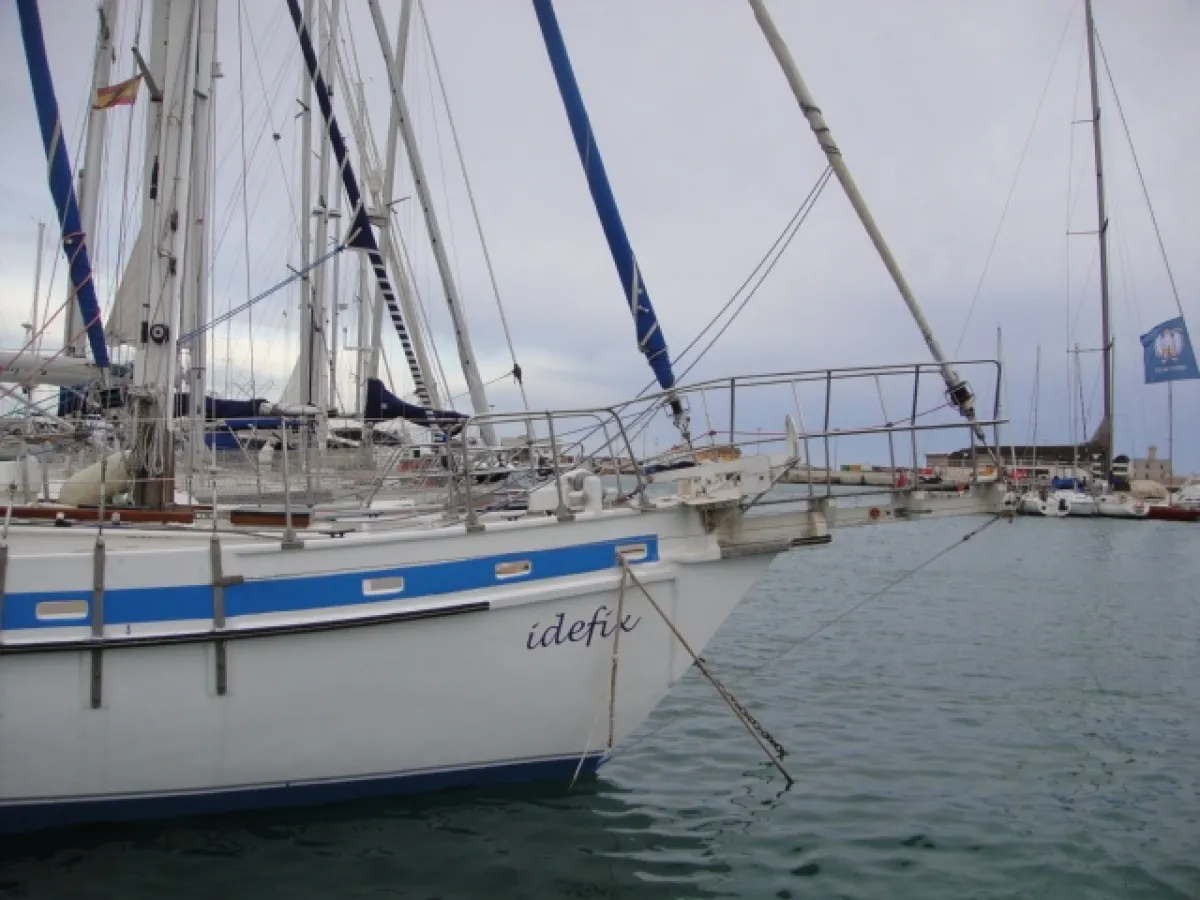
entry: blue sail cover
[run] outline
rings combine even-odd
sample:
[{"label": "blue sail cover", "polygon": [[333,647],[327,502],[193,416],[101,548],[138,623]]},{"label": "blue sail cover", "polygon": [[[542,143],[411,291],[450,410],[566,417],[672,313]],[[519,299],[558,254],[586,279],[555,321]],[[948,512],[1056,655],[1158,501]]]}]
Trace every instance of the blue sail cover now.
[{"label": "blue sail cover", "polygon": [[282,428],[299,429],[305,424],[299,420],[273,417],[227,419],[206,431],[204,441],[207,447],[222,450],[242,450],[242,443],[238,436],[238,432],[247,431],[274,431]]},{"label": "blue sail cover", "polygon": [[[59,388],[58,416],[62,417],[124,407],[127,399],[125,386],[118,386],[94,391],[94,385],[80,385]],[[263,406],[269,404],[265,398],[256,398],[249,400],[234,400],[205,396],[205,419],[212,420],[248,419],[259,416]],[[182,393],[174,395],[174,415],[178,417],[191,415],[190,394]],[[123,367],[113,366],[114,372]]]},{"label": "blue sail cover", "polygon": [[31,83],[48,164],[50,189],[58,212],[64,250],[68,261],[71,287],[77,298],[83,322],[87,323],[87,331],[94,361],[100,368],[108,368],[109,361],[87,247],[87,235],[83,234],[80,216],[73,185],[72,174],[45,47],[37,0],[16,0]]},{"label": "blue sail cover", "polygon": [[369,422],[379,422],[402,418],[409,422],[433,429],[454,430],[469,417],[465,414],[454,411],[436,410],[407,403],[391,393],[379,379],[368,378],[364,411],[364,419]]},{"label": "blue sail cover", "polygon": [[294,429],[300,427],[304,424],[302,420],[296,419],[286,419],[279,417],[250,417],[248,418],[233,418],[224,420],[219,427],[231,431],[254,430],[272,430],[286,427]]},{"label": "blue sail cover", "polygon": [[[262,408],[269,403],[265,398],[255,398],[247,400],[228,399],[206,396],[204,400],[205,408],[205,418],[209,420],[225,420],[239,418],[251,418],[258,417]],[[186,416],[191,414],[191,395],[182,393],[175,396],[175,416]]]},{"label": "blue sail cover", "polygon": [[375,237],[348,154],[345,141],[333,112],[328,87],[320,69],[309,31],[297,0],[288,0],[288,5],[308,72],[313,83],[315,96],[328,130],[329,140],[341,174],[345,194],[353,212],[346,246],[366,251],[394,327],[403,348],[418,397],[425,403],[430,402],[430,396],[394,291]]},{"label": "blue sail cover", "polygon": [[638,348],[646,357],[664,391],[674,387],[675,379],[665,340],[622,221],[568,55],[551,0],[533,0],[533,4],[592,197],[620,278],[624,294],[634,316]]},{"label": "blue sail cover", "polygon": [[125,407],[126,391],[124,387],[118,387],[95,389],[95,385],[85,385],[70,387],[60,387],[59,390],[56,415],[60,418],[101,412],[105,410]]}]

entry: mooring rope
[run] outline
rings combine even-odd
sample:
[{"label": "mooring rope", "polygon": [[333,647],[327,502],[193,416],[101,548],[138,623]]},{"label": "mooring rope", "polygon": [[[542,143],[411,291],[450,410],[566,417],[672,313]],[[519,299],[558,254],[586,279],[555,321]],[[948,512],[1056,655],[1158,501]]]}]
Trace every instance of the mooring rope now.
[{"label": "mooring rope", "polygon": [[[996,514],[980,525],[972,529],[954,542],[842,612],[756,666],[738,671],[732,676],[734,680],[757,673],[768,666],[776,663],[794,650],[885,594],[897,585],[908,579],[981,533],[1001,519],[1012,519],[1010,514]],[[662,731],[684,716],[693,713],[703,705],[703,700],[677,713],[665,722],[645,733],[617,751],[615,755],[623,755]],[[696,657],[697,665],[706,677],[712,679],[711,670]]]},{"label": "mooring rope", "polygon": [[826,630],[880,597],[897,585],[906,580],[984,531],[996,522],[1011,517],[1004,515],[994,515],[983,523],[924,561],[914,568],[903,573],[879,589],[789,645],[785,649],[756,666],[739,672],[738,676],[754,674],[769,665],[777,662],[797,648],[818,636]]},{"label": "mooring rope", "polygon": [[618,557],[626,577],[639,589],[692,659],[696,666],[717,691],[758,744],[770,761],[786,779],[788,787],[795,783],[781,761],[786,755],[785,748],[737,699],[728,688],[722,683],[690,645],[632,570],[624,556]]}]

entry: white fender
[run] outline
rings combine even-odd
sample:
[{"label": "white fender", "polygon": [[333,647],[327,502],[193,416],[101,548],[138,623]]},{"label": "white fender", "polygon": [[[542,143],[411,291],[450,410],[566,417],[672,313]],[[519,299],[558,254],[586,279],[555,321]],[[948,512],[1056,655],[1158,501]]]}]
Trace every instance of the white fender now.
[{"label": "white fender", "polygon": [[73,506],[99,504],[101,497],[101,467],[105,467],[103,490],[104,498],[107,502],[118,494],[128,490],[131,480],[127,471],[124,451],[119,451],[112,454],[104,461],[98,461],[71,476],[61,487],[58,497],[60,503]]}]

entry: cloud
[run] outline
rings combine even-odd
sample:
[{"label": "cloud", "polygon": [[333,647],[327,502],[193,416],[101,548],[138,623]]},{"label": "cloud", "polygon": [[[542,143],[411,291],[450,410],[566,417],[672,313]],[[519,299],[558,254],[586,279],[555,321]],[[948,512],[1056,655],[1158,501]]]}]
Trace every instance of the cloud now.
[{"label": "cloud", "polygon": [[[1002,324],[1015,434],[1024,440],[1031,429],[1035,351],[1042,346],[1038,436],[1065,441],[1071,430],[1068,346],[1096,347],[1100,336],[1093,239],[1064,232],[1095,230],[1089,128],[1070,121],[1087,117],[1080,3],[1028,0],[982,5],[945,0],[827,3],[773,1],[770,9],[832,128],[865,197],[947,352],[966,357],[994,356],[996,326]],[[559,18],[622,212],[672,351],[681,351],[749,273],[820,175],[825,163],[747,7],[713,1],[664,0],[558,1]],[[587,191],[532,11],[526,3],[425,3],[506,312],[532,405],[587,405],[635,392],[649,380]],[[922,339],[835,181],[762,289],[692,376],[928,359]],[[299,71],[290,23],[281,5],[247,4],[243,86],[239,85],[235,7],[221,4],[217,224],[228,232],[213,266],[216,309],[245,300],[247,247],[252,294],[281,279],[297,261]],[[1200,9],[1185,0],[1135,4],[1097,0],[1096,17],[1187,313],[1194,318],[1200,259],[1187,250],[1200,234],[1200,177],[1191,159],[1200,134],[1188,87],[1200,79]],[[1127,452],[1166,442],[1165,390],[1140,385],[1137,334],[1176,313],[1116,108],[1105,84],[1104,122],[1110,203],[1118,443]],[[13,7],[0,9],[1,103],[11,142],[0,190],[0,330],[10,346],[28,309],[34,219],[54,220]],[[511,365],[444,114],[439,112],[429,50],[422,37],[410,50],[406,86],[485,380],[500,377]],[[72,149],[86,96],[94,24],[65,0],[43,0],[50,56]],[[398,215],[453,393],[461,390],[453,339],[416,203],[407,202]],[[369,16],[356,6],[343,44],[349,70],[360,69],[376,142],[382,151],[389,99]],[[255,309],[256,367],[283,369],[295,347],[297,291],[291,287]],[[112,117],[101,267],[113,268],[128,112]],[[1176,386],[1177,456],[1186,468],[1200,468],[1200,389],[1190,383]],[[252,231],[241,233],[240,102],[245,102]],[[982,286],[974,296],[1043,89],[1045,99]],[[1096,355],[1080,357],[1090,427],[1097,420]],[[514,386],[499,381],[490,391],[494,404],[519,403]],[[390,370],[402,381],[403,357],[389,337]],[[343,298],[354,294],[352,265],[343,265]],[[410,177],[400,174],[395,196],[413,194]],[[334,101],[345,126],[348,97],[341,91]],[[771,428],[782,413],[762,410],[762,426]],[[398,4],[383,4],[393,28]]]}]

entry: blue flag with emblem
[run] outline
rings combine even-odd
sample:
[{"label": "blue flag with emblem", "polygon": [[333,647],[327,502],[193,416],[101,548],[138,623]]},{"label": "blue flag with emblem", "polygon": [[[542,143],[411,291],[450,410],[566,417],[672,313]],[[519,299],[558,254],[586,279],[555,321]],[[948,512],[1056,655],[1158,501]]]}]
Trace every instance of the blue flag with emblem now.
[{"label": "blue flag with emblem", "polygon": [[1181,316],[1159,324],[1141,337],[1144,355],[1145,382],[1149,384],[1191,379],[1200,379],[1200,373],[1184,320]]}]

